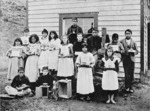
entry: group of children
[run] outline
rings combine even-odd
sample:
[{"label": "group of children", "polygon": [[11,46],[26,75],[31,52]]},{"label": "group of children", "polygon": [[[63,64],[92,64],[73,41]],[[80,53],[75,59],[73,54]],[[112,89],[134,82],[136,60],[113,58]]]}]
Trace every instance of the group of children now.
[{"label": "group of children", "polygon": [[[11,87],[9,85],[5,89],[10,95],[13,89],[17,90],[15,94],[20,94],[19,87],[23,87],[22,94],[29,94],[34,95],[36,87],[38,87],[44,83],[47,83],[52,90],[54,81],[61,79],[69,79],[73,80],[74,76],[77,80],[76,87],[76,92],[79,96],[80,99],[84,99],[89,100],[90,98],[89,94],[94,93],[93,72],[93,67],[96,61],[95,60],[93,54],[89,52],[88,48],[88,44],[83,41],[83,37],[81,33],[77,33],[77,42],[74,44],[69,43],[67,35],[62,36],[62,42],[58,37],[57,33],[55,31],[51,31],[48,38],[48,32],[45,28],[42,32],[42,36],[40,39],[36,34],[32,34],[29,38],[29,43],[27,40],[19,38],[15,39],[14,44],[8,51],[7,55],[9,58],[9,63],[8,74],[7,76],[8,80],[13,80]],[[109,44],[102,59],[101,64],[101,69],[103,70],[102,85],[102,89],[106,91],[108,95],[108,99],[105,103],[115,103],[114,98],[115,91],[117,91],[119,87],[118,82],[118,76],[117,74],[119,70],[120,54],[122,49],[120,44],[118,48],[120,52],[115,51],[115,54],[113,50],[113,45],[118,44],[118,38],[118,34],[113,34],[113,43]],[[18,85],[14,85],[15,82]],[[27,87],[24,88],[24,86],[29,86]]]}]

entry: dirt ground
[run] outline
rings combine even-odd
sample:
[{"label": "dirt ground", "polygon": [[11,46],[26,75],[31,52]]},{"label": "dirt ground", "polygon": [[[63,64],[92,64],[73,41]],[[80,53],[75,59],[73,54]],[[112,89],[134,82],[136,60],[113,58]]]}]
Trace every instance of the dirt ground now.
[{"label": "dirt ground", "polygon": [[[138,83],[135,83],[134,86],[134,91],[136,91],[132,94],[128,94],[128,96],[126,97],[124,97],[124,93],[121,92],[115,96],[117,97],[115,98],[117,103],[116,105],[110,104],[105,104],[104,102],[106,98],[104,96],[106,95],[99,92],[98,91],[98,89],[96,89],[98,93],[96,93],[93,98],[94,98],[94,100],[90,102],[84,101],[80,101],[74,98],[68,100],[64,99],[59,99],[61,100],[56,101],[52,99],[46,99],[48,98],[43,99],[43,98],[38,99],[35,97],[27,97],[15,99],[7,100],[9,99],[0,99],[0,111],[150,111],[150,86]],[[11,84],[6,81],[6,74],[3,72],[1,72],[0,77],[0,94],[5,93],[4,87],[9,84]]]}]

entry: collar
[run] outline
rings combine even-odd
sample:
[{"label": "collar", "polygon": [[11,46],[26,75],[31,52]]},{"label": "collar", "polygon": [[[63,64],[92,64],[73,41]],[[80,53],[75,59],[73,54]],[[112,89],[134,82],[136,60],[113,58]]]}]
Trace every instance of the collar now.
[{"label": "collar", "polygon": [[114,58],[113,56],[109,57],[105,57],[106,61],[110,59],[112,62]]}]

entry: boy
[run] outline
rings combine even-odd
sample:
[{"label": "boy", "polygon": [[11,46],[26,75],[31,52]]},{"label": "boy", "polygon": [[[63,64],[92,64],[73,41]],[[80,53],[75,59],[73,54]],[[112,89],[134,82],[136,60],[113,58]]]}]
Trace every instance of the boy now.
[{"label": "boy", "polygon": [[57,93],[56,95],[57,89],[57,82],[55,82],[57,79],[53,77],[53,76],[49,74],[48,67],[43,67],[42,70],[42,74],[38,79],[36,82],[36,84],[37,88],[35,89],[39,88],[41,86],[49,86],[49,90],[51,91],[53,97],[57,100],[58,98]]},{"label": "boy", "polygon": [[132,36],[132,30],[128,29],[126,30],[125,31],[125,38],[119,42],[123,45],[124,49],[124,53],[122,54],[123,60],[123,64],[125,75],[125,87],[127,92],[132,93],[133,93],[132,85],[133,79],[134,81],[134,77],[135,61],[135,55],[137,55],[139,51],[138,52],[138,48],[135,41],[133,41]]},{"label": "boy", "polygon": [[18,96],[31,95],[29,96],[33,95],[30,88],[30,84],[29,80],[24,74],[24,68],[22,67],[21,66],[18,70],[18,75],[14,77],[13,82],[12,80],[11,86],[6,86],[5,89],[8,94],[9,95]]}]

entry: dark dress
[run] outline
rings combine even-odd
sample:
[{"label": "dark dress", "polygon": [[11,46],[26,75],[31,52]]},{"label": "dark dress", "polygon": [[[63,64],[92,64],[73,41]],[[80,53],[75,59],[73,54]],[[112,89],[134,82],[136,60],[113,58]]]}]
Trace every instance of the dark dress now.
[{"label": "dark dress", "polygon": [[30,83],[28,77],[27,78],[24,74],[21,78],[18,74],[17,76],[15,76],[11,84],[11,86],[15,88],[18,87],[23,86],[21,85],[25,84],[29,86],[30,86]]},{"label": "dark dress", "polygon": [[73,44],[77,41],[77,34],[79,33],[83,33],[83,31],[81,27],[77,25],[73,25],[70,27],[69,28],[67,32],[68,38],[69,38],[69,42]]}]

